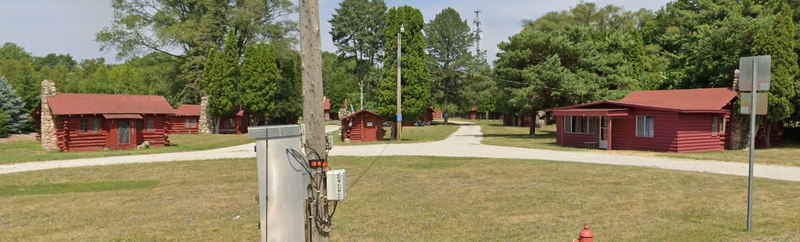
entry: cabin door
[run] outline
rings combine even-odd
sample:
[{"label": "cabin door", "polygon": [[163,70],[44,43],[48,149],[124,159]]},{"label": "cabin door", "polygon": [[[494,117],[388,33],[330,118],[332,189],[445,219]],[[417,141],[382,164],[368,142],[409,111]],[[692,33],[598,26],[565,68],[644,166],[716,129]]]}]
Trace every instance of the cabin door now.
[{"label": "cabin door", "polygon": [[600,117],[599,128],[599,132],[598,133],[599,137],[598,148],[603,149],[607,149],[608,144],[607,123],[607,117]]},{"label": "cabin door", "polygon": [[130,148],[136,145],[132,142],[133,140],[132,136],[134,132],[132,132],[132,125],[131,120],[120,119],[122,120],[117,120],[117,144],[118,148]]}]

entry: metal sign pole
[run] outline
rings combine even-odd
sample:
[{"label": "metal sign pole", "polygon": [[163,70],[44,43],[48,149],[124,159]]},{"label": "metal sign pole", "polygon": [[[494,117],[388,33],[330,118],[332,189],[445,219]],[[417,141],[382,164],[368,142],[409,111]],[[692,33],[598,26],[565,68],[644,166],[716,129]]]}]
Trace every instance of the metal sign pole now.
[{"label": "metal sign pole", "polygon": [[746,227],[746,231],[751,231],[752,227],[752,215],[753,193],[753,187],[754,179],[753,174],[755,158],[755,137],[757,132],[756,127],[756,116],[757,110],[756,97],[758,89],[756,85],[757,75],[758,70],[757,68],[757,60],[753,59],[753,70],[751,103],[752,105],[750,115],[750,138],[749,161],[748,186],[747,223]]}]

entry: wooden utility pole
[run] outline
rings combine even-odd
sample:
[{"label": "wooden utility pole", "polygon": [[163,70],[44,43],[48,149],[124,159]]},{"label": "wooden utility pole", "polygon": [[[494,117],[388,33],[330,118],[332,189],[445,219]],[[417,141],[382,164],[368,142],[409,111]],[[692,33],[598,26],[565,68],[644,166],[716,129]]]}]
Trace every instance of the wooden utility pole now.
[{"label": "wooden utility pole", "polygon": [[402,96],[401,73],[401,41],[402,33],[404,32],[404,28],[401,23],[400,30],[397,35],[397,72],[396,105],[397,109],[396,113],[397,117],[396,128],[396,140],[401,142],[402,132]]},{"label": "wooden utility pole", "polygon": [[[323,96],[321,44],[319,21],[319,4],[318,0],[300,0],[299,10],[300,20],[300,36],[301,52],[303,99],[303,117],[305,129],[305,144],[312,149],[324,156],[325,146],[325,137],[322,106]],[[315,214],[318,211],[327,211],[326,206],[328,205],[323,201],[318,201],[312,205],[320,208],[312,210],[313,221],[309,226],[311,230],[311,241],[329,241],[329,234],[324,231],[328,228],[320,228],[316,219],[320,217]],[[325,183],[320,190],[322,197],[326,197],[326,195]],[[319,157],[324,159],[327,157]]]}]

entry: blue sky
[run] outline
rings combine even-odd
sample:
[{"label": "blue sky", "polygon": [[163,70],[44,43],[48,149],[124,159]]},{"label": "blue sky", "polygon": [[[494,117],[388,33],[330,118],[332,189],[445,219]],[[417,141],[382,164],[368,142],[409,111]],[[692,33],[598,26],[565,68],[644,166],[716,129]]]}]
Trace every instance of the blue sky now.
[{"label": "blue sky", "polygon": [[[112,22],[112,11],[109,0],[0,0],[0,43],[14,42],[35,55],[45,55],[49,53],[61,53],[70,54],[77,59],[104,57],[109,63],[117,63],[114,50],[99,51],[100,45],[94,41],[94,34]],[[421,9],[427,22],[443,9],[449,7],[456,9],[471,25],[475,9],[482,9],[481,19],[483,23],[483,36],[481,47],[488,52],[489,59],[494,61],[498,43],[521,30],[521,20],[526,19],[535,19],[547,12],[564,10],[577,4],[580,0],[429,0],[385,0],[389,7],[407,5]],[[320,0],[320,9],[322,44],[324,50],[334,52],[335,50],[329,35],[330,26],[327,22],[335,11],[339,1],[331,0]],[[596,1],[599,5],[614,4],[629,10],[635,10],[641,8],[658,9],[669,0],[604,0]]]}]

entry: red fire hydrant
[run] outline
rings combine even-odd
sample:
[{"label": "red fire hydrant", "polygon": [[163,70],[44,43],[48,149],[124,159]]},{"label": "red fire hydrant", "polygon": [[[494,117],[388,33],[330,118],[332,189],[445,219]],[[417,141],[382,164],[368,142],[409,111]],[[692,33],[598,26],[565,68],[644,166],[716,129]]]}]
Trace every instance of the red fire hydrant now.
[{"label": "red fire hydrant", "polygon": [[579,238],[573,241],[580,242],[592,242],[593,240],[593,233],[589,228],[589,226],[585,224],[582,231],[579,234]]}]

